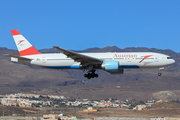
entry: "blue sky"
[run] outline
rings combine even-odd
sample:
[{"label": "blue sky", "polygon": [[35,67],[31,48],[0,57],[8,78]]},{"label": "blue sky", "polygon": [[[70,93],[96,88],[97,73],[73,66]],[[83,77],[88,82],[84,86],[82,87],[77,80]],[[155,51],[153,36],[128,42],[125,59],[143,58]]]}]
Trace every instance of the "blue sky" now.
[{"label": "blue sky", "polygon": [[6,47],[10,49],[17,49],[13,40],[10,30],[13,29],[17,29],[22,34],[38,49],[52,48],[52,46],[58,46],[66,49],[77,50],[81,50],[94,47],[102,48],[108,46],[116,46],[120,48],[133,47],[143,47],[163,49],[171,49],[176,52],[180,52],[180,6],[180,0],[174,0],[173,1],[167,0],[105,0],[28,0],[0,0],[0,28],[1,40],[0,47]]}]

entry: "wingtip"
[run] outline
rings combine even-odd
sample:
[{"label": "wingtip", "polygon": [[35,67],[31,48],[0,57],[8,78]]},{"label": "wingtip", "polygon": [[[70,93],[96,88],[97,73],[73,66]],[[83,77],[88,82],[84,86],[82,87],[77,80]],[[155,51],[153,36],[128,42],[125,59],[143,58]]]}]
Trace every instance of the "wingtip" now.
[{"label": "wingtip", "polygon": [[2,54],[5,56],[9,56],[9,54]]}]

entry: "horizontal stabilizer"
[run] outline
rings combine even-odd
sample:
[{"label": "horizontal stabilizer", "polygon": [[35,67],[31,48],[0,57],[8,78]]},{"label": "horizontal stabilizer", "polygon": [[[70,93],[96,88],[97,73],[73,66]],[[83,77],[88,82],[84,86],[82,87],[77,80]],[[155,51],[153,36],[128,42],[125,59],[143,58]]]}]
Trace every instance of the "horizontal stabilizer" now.
[{"label": "horizontal stabilizer", "polygon": [[5,55],[5,56],[12,57],[24,60],[33,60],[31,59],[19,56],[12,55],[6,54]]}]

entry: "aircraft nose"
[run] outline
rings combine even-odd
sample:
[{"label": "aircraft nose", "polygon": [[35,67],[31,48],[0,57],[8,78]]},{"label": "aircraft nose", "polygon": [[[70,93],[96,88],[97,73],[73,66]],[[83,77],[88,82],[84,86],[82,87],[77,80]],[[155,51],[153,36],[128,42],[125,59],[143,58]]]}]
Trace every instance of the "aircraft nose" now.
[{"label": "aircraft nose", "polygon": [[168,61],[168,64],[171,65],[175,63],[175,61],[176,60],[172,59]]},{"label": "aircraft nose", "polygon": [[172,58],[172,64],[176,63],[175,62],[174,58],[173,60]]}]

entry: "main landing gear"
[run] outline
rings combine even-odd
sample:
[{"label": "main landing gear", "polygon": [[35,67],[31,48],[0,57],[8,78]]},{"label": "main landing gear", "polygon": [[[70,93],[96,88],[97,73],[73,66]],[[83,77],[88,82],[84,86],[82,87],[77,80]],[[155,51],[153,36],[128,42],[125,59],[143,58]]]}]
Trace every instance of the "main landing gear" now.
[{"label": "main landing gear", "polygon": [[96,77],[98,77],[98,74],[95,73],[95,70],[91,70],[93,71],[89,71],[88,74],[84,74],[84,77],[90,79]]}]

